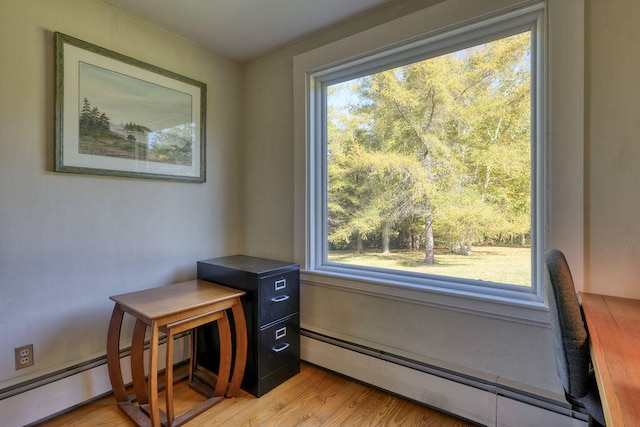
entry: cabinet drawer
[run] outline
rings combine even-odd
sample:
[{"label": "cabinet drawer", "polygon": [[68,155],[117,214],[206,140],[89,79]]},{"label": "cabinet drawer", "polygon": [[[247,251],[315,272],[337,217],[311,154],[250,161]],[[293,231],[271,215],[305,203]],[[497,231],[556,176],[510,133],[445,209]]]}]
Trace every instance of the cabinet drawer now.
[{"label": "cabinet drawer", "polygon": [[300,353],[299,324],[299,315],[297,314],[286,320],[277,323],[260,331],[260,378],[264,377],[286,364],[299,361]]},{"label": "cabinet drawer", "polygon": [[299,311],[299,274],[297,270],[265,277],[260,280],[259,325],[265,325]]}]

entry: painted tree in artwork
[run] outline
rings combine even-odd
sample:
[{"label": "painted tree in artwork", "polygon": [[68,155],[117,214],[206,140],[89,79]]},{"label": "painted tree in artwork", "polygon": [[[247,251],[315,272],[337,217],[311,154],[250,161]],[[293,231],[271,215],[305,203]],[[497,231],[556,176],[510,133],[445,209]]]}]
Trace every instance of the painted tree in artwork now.
[{"label": "painted tree in artwork", "polygon": [[109,136],[110,134],[110,120],[106,113],[102,112],[95,106],[92,108],[87,98],[84,98],[79,120],[79,129],[80,135]]}]

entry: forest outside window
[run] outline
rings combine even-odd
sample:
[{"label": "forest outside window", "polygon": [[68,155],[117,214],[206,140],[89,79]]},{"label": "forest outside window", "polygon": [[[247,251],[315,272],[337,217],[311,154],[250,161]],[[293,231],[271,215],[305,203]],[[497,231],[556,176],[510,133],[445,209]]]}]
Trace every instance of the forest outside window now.
[{"label": "forest outside window", "polygon": [[540,299],[537,287],[543,243],[544,193],[544,151],[543,134],[541,13],[531,13],[507,17],[418,43],[411,47],[375,55],[369,62],[361,60],[316,72],[310,77],[315,97],[316,161],[315,167],[317,219],[313,229],[316,243],[313,250],[315,269],[373,277],[389,277],[406,282],[501,293],[520,294],[526,299]]}]

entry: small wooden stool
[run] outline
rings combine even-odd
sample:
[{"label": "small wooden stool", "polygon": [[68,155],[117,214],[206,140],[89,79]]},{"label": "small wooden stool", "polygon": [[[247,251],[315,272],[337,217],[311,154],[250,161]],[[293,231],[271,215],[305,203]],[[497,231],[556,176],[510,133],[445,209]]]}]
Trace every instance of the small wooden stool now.
[{"label": "small wooden stool", "polygon": [[[245,292],[201,280],[194,280],[110,297],[115,303],[109,327],[107,343],[107,359],[109,375],[113,391],[119,407],[138,425],[158,427],[162,424],[168,426],[179,426],[228,397],[233,397],[238,393],[245,369],[247,352],[247,334],[244,314],[240,299]],[[191,330],[189,385],[209,398],[176,418],[173,407],[173,343],[175,334]],[[216,321],[220,336],[220,363],[214,390],[196,378],[195,328]],[[125,311],[136,318],[131,347],[131,368],[135,395],[129,396],[125,388],[120,365],[120,332]],[[167,334],[166,381],[166,414],[158,409],[158,346],[160,331]],[[147,326],[151,327],[148,385],[144,374],[144,339]],[[230,324],[227,314],[228,309],[232,310],[235,329],[235,349],[232,345]],[[230,377],[232,360],[234,368]]]}]

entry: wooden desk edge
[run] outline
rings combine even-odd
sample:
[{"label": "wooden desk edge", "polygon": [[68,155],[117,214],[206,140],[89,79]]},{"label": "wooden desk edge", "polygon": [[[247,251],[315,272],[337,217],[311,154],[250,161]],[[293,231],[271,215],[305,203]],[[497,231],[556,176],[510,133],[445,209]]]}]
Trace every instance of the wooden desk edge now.
[{"label": "wooden desk edge", "polygon": [[600,305],[607,306],[606,301],[606,297],[616,298],[620,297],[609,296],[586,292],[579,292],[579,296],[588,330],[590,345],[590,352],[592,363],[596,377],[606,423],[609,426],[622,426],[627,425],[624,420],[626,419],[618,398],[615,392],[614,382],[609,372],[608,363],[602,344],[599,333],[597,315],[596,310],[601,309]]}]

